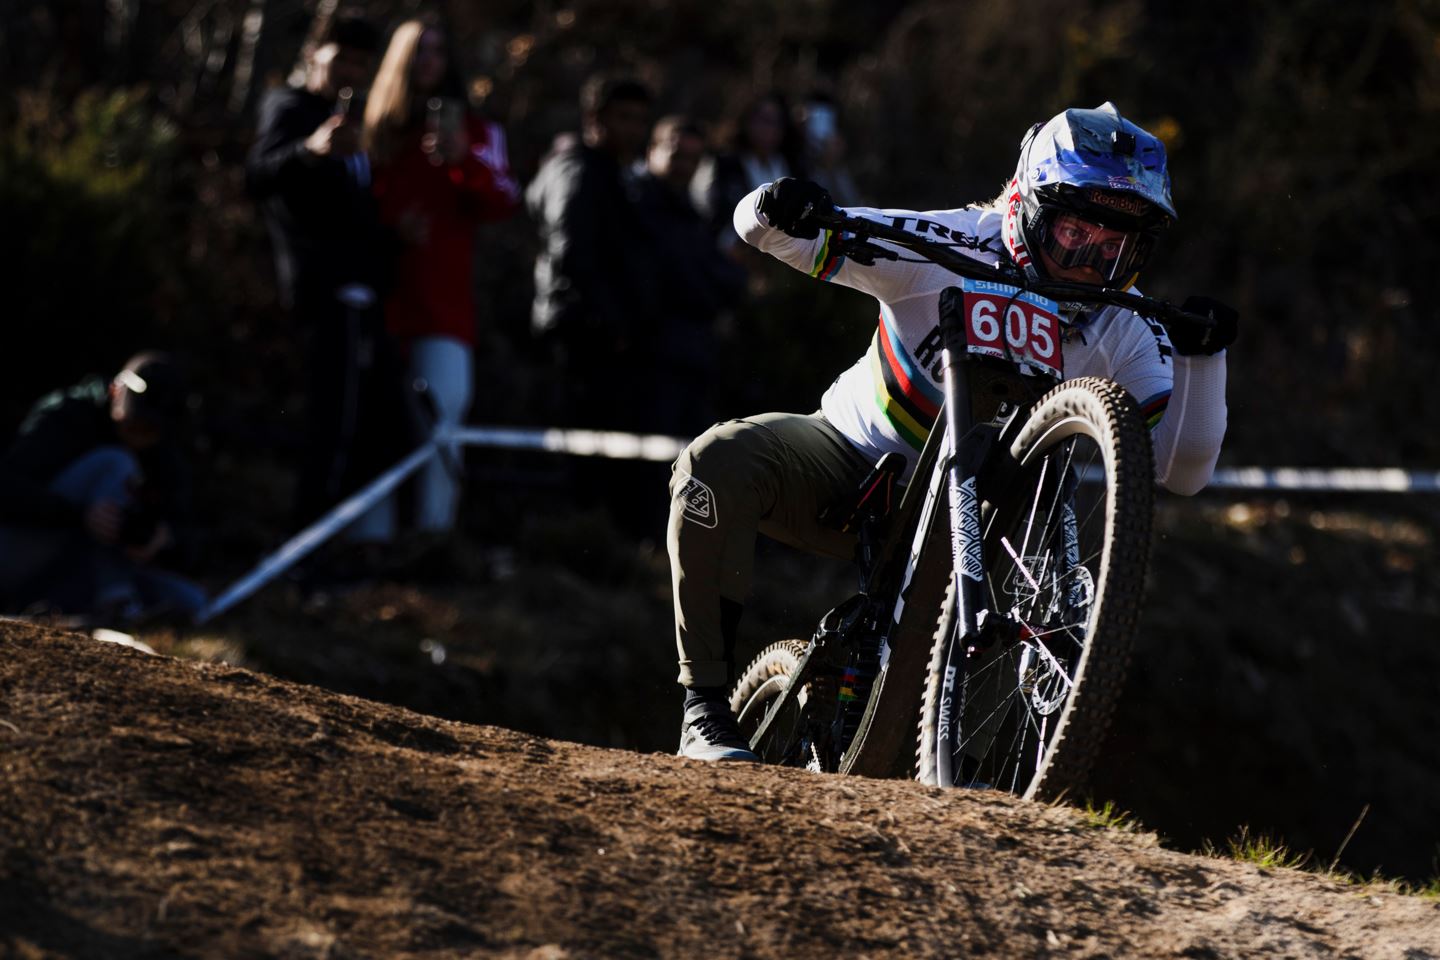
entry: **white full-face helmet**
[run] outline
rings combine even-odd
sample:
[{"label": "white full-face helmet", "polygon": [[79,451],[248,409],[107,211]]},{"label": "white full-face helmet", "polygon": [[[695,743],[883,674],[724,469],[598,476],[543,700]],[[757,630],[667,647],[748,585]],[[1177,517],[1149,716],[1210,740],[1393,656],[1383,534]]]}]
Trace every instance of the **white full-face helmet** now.
[{"label": "white full-face helmet", "polygon": [[[1093,266],[1106,287],[1125,288],[1131,286],[1155,249],[1160,233],[1176,219],[1165,147],[1159,139],[1122,117],[1109,101],[1096,109],[1068,109],[1044,124],[1036,124],[1023,139],[1015,176],[1008,187],[1002,236],[1013,260],[1034,278],[1048,277],[1039,250],[1060,267]],[[1096,225],[1103,229],[1104,242],[1089,242],[1088,230]]]}]

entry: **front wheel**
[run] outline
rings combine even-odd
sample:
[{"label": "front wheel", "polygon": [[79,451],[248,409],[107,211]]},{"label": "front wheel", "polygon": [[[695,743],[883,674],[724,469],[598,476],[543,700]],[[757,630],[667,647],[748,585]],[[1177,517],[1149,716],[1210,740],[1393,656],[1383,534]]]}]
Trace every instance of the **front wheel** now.
[{"label": "front wheel", "polygon": [[987,491],[984,510],[985,622],[978,637],[967,643],[956,634],[954,584],[946,595],[933,643],[919,722],[918,778],[932,784],[1000,789],[1030,799],[1053,799],[1080,787],[1103,738],[1126,671],[1149,559],[1153,505],[1153,458],[1149,436],[1133,397],[1111,380],[1081,378],[1061,384],[1039,400],[1009,450],[1019,468],[1003,491]]}]

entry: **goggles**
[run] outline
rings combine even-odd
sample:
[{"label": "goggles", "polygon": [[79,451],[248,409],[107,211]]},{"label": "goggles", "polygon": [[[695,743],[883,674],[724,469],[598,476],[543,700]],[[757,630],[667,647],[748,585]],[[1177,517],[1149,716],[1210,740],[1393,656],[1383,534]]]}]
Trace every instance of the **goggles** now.
[{"label": "goggles", "polygon": [[1032,230],[1040,248],[1059,269],[1092,267],[1099,275],[1101,282],[1108,286],[1120,281],[1127,287],[1149,258],[1154,246],[1154,236],[1144,231],[1115,229],[1062,210],[1043,207]]}]

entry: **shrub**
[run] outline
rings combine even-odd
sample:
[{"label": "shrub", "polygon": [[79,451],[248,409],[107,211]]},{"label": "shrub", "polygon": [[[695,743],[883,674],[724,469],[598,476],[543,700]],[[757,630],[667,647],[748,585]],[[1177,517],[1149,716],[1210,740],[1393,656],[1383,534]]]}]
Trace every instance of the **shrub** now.
[{"label": "shrub", "polygon": [[0,132],[0,204],[10,228],[0,235],[0,261],[7,265],[8,336],[12,354],[28,361],[11,367],[0,421],[11,426],[35,397],[84,373],[114,368],[165,323],[166,288],[173,285],[179,232],[168,228],[167,177],[176,144],[176,129],[148,107],[144,89],[82,93],[67,110],[47,95],[21,94],[16,124]]}]

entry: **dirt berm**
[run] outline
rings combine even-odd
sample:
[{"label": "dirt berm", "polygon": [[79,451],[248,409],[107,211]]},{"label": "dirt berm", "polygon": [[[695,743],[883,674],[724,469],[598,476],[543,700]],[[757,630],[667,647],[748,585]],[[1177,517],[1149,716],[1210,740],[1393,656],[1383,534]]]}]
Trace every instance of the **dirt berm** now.
[{"label": "dirt berm", "polygon": [[79,637],[0,623],[0,955],[7,957],[697,957],[1394,957],[1440,957],[1440,901],[1163,850],[1150,835],[1096,828],[1075,810],[1027,804],[982,792],[942,792],[908,783],[870,781],[743,765],[717,766],[550,741],[493,728],[456,724],[231,668],[155,657]]}]

